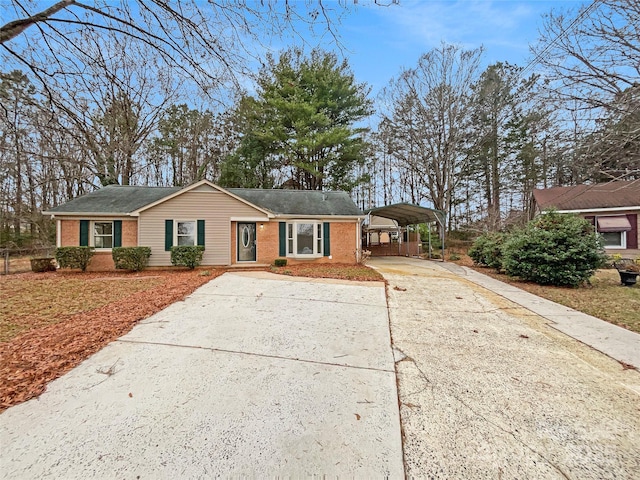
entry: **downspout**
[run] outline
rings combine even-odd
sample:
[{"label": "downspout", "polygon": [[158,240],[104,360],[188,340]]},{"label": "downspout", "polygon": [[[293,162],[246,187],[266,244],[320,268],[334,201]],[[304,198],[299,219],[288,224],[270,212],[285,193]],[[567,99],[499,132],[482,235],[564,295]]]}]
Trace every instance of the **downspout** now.
[{"label": "downspout", "polygon": [[[61,221],[62,220],[58,219],[56,221],[56,247],[61,247]],[[53,219],[53,214],[52,217]]]},{"label": "downspout", "polygon": [[444,212],[439,211],[436,211],[435,216],[437,221],[440,226],[440,230],[441,250],[441,256],[442,254],[441,261],[443,262],[445,261],[444,257],[445,243],[444,244],[445,235],[444,218],[442,220],[438,214],[439,213],[440,213],[444,216]]},{"label": "downspout", "polygon": [[360,263],[362,256],[361,258],[362,248],[362,237],[361,230],[364,219],[360,220],[359,218],[356,222],[356,263]]}]

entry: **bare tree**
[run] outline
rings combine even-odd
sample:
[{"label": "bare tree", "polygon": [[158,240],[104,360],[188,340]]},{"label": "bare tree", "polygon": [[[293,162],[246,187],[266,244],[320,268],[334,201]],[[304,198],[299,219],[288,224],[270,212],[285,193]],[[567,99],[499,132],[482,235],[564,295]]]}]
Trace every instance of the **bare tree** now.
[{"label": "bare tree", "polygon": [[295,34],[294,24],[304,23],[335,36],[334,27],[345,8],[324,5],[323,0],[311,2],[298,2],[271,0],[260,2],[239,2],[231,0],[204,3],[197,0],[123,0],[115,1],[99,0],[90,4],[73,0],[61,0],[38,12],[39,2],[11,0],[3,9],[2,18],[16,18],[0,27],[0,43],[6,60],[12,60],[24,69],[29,70],[46,86],[51,75],[80,75],[88,62],[80,39],[88,34],[97,37],[112,35],[153,52],[151,58],[144,58],[145,63],[152,60],[158,70],[192,80],[205,92],[209,92],[247,72],[247,59],[260,58],[261,42],[274,35]]},{"label": "bare tree", "polygon": [[[591,4],[582,6],[576,11],[563,12],[553,11],[546,15],[539,42],[531,49],[536,56],[533,63],[539,63],[546,78],[546,87],[550,95],[565,112],[565,120],[574,130],[572,154],[575,158],[573,181],[580,181],[586,178],[594,180],[609,178],[635,178],[640,172],[640,159],[638,153],[640,122],[634,112],[638,111],[637,94],[640,83],[640,3],[635,0],[595,0]],[[572,121],[579,119],[579,125]]]},{"label": "bare tree", "polygon": [[456,187],[462,179],[461,174],[466,158],[465,152],[468,141],[466,128],[471,111],[471,87],[478,76],[482,49],[465,50],[457,46],[444,44],[423,55],[415,68],[406,70],[386,88],[383,95],[392,107],[392,113],[387,119],[390,123],[398,144],[405,144],[402,149],[394,152],[409,169],[404,181],[411,195],[410,201],[417,203],[424,199],[430,200],[436,209],[451,213]]}]

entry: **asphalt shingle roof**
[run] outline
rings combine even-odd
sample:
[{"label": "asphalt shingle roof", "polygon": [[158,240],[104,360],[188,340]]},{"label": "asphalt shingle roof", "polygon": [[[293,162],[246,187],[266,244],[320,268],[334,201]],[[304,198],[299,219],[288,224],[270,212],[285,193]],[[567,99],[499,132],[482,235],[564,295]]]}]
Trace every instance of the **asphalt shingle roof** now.
[{"label": "asphalt shingle roof", "polygon": [[[278,215],[299,215],[352,216],[363,215],[346,192],[332,192],[289,190],[271,190],[231,188],[229,192],[258,207]],[[110,214],[127,214],[160,200],[181,190],[181,187],[160,187],[111,185],[77,198],[59,206],[49,209],[46,213],[61,214],[79,213]]]},{"label": "asphalt shingle roof", "polygon": [[303,215],[352,216],[363,215],[346,192],[334,191],[313,191],[278,189],[251,189],[231,188],[227,191],[253,204],[278,215]]},{"label": "asphalt shingle roof", "polygon": [[160,187],[132,186],[110,185],[72,200],[66,203],[48,210],[48,213],[76,213],[127,214],[181,190],[181,187]]},{"label": "asphalt shingle roof", "polygon": [[640,179],[632,181],[615,181],[591,185],[580,185],[564,187],[554,187],[546,189],[534,189],[533,194],[536,202],[541,210],[553,207],[559,210],[585,210],[601,208],[632,207],[640,207]]}]

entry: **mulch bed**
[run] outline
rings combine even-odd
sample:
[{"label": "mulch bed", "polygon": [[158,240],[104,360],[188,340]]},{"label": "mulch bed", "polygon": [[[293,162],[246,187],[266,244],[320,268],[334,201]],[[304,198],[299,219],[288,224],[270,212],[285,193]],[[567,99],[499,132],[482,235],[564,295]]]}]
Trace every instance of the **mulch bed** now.
[{"label": "mulch bed", "polygon": [[[197,271],[163,272],[155,271],[145,272],[151,277],[161,277],[163,281],[150,289],[142,291],[95,309],[76,314],[61,322],[33,329],[7,342],[0,343],[0,412],[12,406],[40,395],[48,383],[64,374],[112,341],[125,334],[139,321],[184,298],[205,283],[222,274],[225,270],[211,270],[209,276],[203,276]],[[69,275],[78,275],[84,280],[103,279],[107,277],[117,279],[119,275],[90,273]],[[25,274],[21,279],[51,278],[50,274]]]}]

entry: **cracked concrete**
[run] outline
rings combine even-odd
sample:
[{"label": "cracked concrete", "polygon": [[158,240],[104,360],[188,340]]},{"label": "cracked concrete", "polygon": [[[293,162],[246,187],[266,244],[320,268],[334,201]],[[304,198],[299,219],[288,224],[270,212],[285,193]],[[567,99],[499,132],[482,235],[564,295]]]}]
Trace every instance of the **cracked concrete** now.
[{"label": "cracked concrete", "polygon": [[138,324],[131,332],[111,344],[50,385],[41,397],[11,408],[0,415],[0,479],[77,478],[307,478],[339,477],[354,478],[403,478],[401,433],[393,356],[391,349],[384,284],[301,279],[264,273],[237,273],[221,275],[186,298]]},{"label": "cracked concrete", "polygon": [[503,478],[638,479],[640,470],[640,374],[635,370],[624,369],[617,361],[558,331],[548,319],[507,299],[509,294],[497,294],[438,263],[399,257],[371,259],[370,264],[381,272],[389,282],[387,290],[393,350],[396,366],[403,433],[405,472],[408,478]]}]

